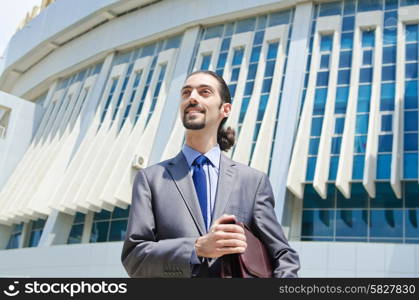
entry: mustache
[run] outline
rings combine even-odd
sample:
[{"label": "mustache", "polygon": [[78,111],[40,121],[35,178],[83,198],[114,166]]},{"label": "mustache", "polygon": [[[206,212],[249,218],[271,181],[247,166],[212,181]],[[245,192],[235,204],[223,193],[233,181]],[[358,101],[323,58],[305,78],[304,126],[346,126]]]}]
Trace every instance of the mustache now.
[{"label": "mustache", "polygon": [[205,113],[205,108],[198,104],[194,104],[191,103],[184,109],[184,113],[187,113],[188,109],[192,108],[196,108],[200,110],[201,112]]}]

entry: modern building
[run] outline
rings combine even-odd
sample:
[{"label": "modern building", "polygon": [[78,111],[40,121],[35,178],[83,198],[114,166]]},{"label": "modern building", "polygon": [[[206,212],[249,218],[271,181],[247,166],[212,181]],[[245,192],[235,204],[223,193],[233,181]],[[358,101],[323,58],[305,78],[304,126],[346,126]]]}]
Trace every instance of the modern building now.
[{"label": "modern building", "polygon": [[184,130],[178,115],[179,89],[190,70],[212,69],[225,78],[233,95],[233,110],[227,124],[236,129],[238,141],[228,155],[236,160],[268,173],[276,199],[276,213],[292,245],[301,254],[301,277],[419,277],[418,94],[419,0],[346,0],[342,1],[256,0],[227,1],[217,0],[103,0],[99,1],[57,0],[44,9],[12,37],[0,66],[0,276],[77,277],[127,276],[119,260],[127,222],[133,179],[139,169],[174,156],[180,149],[184,139]]}]

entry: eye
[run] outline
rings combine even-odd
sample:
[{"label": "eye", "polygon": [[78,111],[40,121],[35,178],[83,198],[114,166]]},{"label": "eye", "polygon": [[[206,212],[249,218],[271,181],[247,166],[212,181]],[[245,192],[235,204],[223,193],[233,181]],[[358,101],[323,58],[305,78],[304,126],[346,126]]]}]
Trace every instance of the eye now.
[{"label": "eye", "polygon": [[190,90],[186,89],[182,91],[181,94],[182,96],[186,96],[190,94]]},{"label": "eye", "polygon": [[205,95],[208,95],[212,92],[208,89],[204,89],[200,92]]}]

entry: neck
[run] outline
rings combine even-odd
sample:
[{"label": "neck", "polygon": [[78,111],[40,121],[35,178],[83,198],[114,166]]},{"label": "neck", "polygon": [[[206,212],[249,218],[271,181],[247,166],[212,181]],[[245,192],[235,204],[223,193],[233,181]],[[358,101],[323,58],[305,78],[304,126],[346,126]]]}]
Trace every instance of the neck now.
[{"label": "neck", "polygon": [[212,132],[201,130],[186,130],[186,142],[185,140],[186,145],[203,154],[207,152],[214,147],[217,143],[217,134],[211,131]]}]

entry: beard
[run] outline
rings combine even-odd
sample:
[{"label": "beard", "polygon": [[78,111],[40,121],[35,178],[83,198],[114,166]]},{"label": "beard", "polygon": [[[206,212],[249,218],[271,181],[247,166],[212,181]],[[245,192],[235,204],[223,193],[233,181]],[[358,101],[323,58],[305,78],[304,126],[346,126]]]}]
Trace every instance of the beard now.
[{"label": "beard", "polygon": [[183,117],[182,121],[184,126],[186,129],[195,130],[199,130],[204,128],[205,126],[206,120],[204,115],[204,118],[200,120],[196,119],[190,119],[186,113]]},{"label": "beard", "polygon": [[201,113],[205,115],[204,116],[202,119],[198,119],[200,118],[196,116],[190,117],[188,113],[186,112],[188,108],[195,107],[198,105],[189,105],[189,106],[185,108],[185,110],[182,121],[184,126],[186,129],[195,130],[199,130],[204,128],[206,124],[206,119],[205,112],[202,108]]}]

